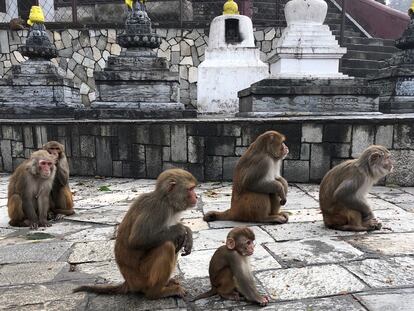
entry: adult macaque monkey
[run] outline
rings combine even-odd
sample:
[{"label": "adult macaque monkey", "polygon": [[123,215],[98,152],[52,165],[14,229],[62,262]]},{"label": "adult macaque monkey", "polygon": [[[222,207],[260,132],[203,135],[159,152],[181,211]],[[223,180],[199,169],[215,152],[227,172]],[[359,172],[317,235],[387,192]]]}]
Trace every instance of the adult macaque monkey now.
[{"label": "adult macaque monkey", "polygon": [[184,297],[185,291],[177,281],[169,278],[176,267],[177,253],[183,248],[182,256],[190,254],[193,242],[191,229],[179,222],[181,212],[195,205],[198,199],[195,192],[196,180],[192,174],[182,169],[169,169],[160,174],[157,180],[155,191],[140,196],[134,201],[119,227],[115,245],[115,258],[121,273],[126,281],[122,284],[109,286],[81,286],[73,291],[84,291],[109,294],[144,293],[147,298],[152,299],[173,296]]},{"label": "adult macaque monkey", "polygon": [[8,202],[7,202],[9,218],[10,218],[9,224],[12,226],[28,226],[32,229],[36,229],[40,226],[50,226],[47,220],[47,216],[49,208],[49,198],[56,170],[54,163],[54,158],[46,151],[40,150],[33,153],[30,158],[18,166],[10,178],[8,188]]},{"label": "adult macaque monkey", "polygon": [[366,197],[369,191],[376,182],[392,171],[393,165],[390,157],[390,153],[385,147],[377,145],[372,145],[366,149],[358,159],[349,160],[338,165],[331,169],[324,177],[320,185],[320,190],[319,199],[325,225],[332,229],[352,231],[368,231],[381,229],[381,223],[374,216],[367,201]]},{"label": "adult macaque monkey", "polygon": [[55,219],[59,219],[63,217],[63,215],[69,216],[75,213],[73,207],[73,199],[71,191],[69,187],[69,167],[67,159],[65,154],[63,145],[56,141],[50,141],[44,145],[43,149],[48,151],[55,159],[57,168],[55,177],[51,193],[51,204],[50,211],[52,212]]},{"label": "adult macaque monkey", "polygon": [[228,235],[226,240],[226,244],[218,248],[211,259],[209,267],[209,274],[212,288],[207,292],[197,296],[194,300],[205,298],[218,294],[225,299],[236,300],[240,300],[239,294],[243,295],[248,300],[263,306],[267,305],[269,298],[259,294],[256,288],[255,283],[250,267],[248,256],[252,255],[254,251],[254,244],[255,236],[253,231],[246,227],[236,227],[231,230]]},{"label": "adult macaque monkey", "polygon": [[223,212],[208,212],[204,217],[204,221],[227,220],[258,222],[267,222],[281,224],[288,222],[288,214],[280,211],[281,205],[285,205],[288,188],[287,181],[280,174],[282,161],[287,155],[289,151],[288,147],[284,144],[285,136],[275,131],[267,131],[258,137],[249,147],[237,163],[233,179],[233,183],[231,203],[231,208]]}]

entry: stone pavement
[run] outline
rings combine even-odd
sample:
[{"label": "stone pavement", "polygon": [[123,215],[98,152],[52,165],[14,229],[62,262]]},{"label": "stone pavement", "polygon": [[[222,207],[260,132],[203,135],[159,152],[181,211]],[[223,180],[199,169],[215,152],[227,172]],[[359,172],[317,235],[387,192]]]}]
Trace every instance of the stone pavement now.
[{"label": "stone pavement", "polygon": [[[384,230],[370,233],[341,232],[324,229],[318,207],[318,186],[306,184],[291,185],[286,208],[291,214],[289,223],[282,225],[268,225],[250,224],[257,236],[256,251],[251,261],[258,288],[271,297],[271,303],[262,310],[303,310],[307,311],[326,310],[357,311],[414,310],[414,188],[375,187],[369,197],[377,217],[383,221]],[[151,191],[155,185],[153,180],[72,178],[71,187],[75,194],[76,214],[53,224],[50,228],[34,231],[9,227],[6,207],[8,175],[0,174],[0,309],[11,310],[239,310],[250,310],[259,308],[249,303],[224,301],[216,297],[200,300],[194,303],[174,298],[150,301],[139,295],[109,296],[71,292],[74,287],[83,284],[113,282],[122,282],[114,260],[113,250],[115,230],[133,199],[141,193]],[[183,221],[194,230],[194,250],[188,257],[179,257],[177,274],[191,297],[209,289],[208,264],[215,249],[222,244],[230,228],[238,224],[233,222],[213,222],[208,224],[201,219],[204,212],[214,209],[223,210],[229,206],[231,191],[231,183],[203,183],[197,189],[200,199],[197,207],[185,213]]]}]

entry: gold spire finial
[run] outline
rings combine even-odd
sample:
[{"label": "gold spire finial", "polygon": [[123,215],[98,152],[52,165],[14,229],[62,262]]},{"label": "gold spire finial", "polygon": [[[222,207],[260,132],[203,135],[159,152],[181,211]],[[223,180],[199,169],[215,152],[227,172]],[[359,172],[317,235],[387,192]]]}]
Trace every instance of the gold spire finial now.
[{"label": "gold spire finial", "polygon": [[408,15],[410,15],[411,16],[414,12],[414,0],[413,0],[409,9],[408,10]]},{"label": "gold spire finial", "polygon": [[238,7],[237,3],[232,0],[227,0],[223,7],[223,15],[237,15],[239,14]]},{"label": "gold spire finial", "polygon": [[27,20],[27,24],[30,26],[31,26],[35,23],[44,23],[45,20],[44,17],[42,10],[40,6],[32,6],[30,10],[28,22]]}]

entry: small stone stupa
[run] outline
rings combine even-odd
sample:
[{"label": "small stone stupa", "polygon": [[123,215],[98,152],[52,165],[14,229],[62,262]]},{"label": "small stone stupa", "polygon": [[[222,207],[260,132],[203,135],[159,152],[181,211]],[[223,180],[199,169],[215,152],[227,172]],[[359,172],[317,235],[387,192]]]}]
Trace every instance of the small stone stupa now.
[{"label": "small stone stupa", "polygon": [[87,117],[102,118],[171,118],[192,117],[196,115],[196,110],[186,110],[183,104],[179,102],[179,75],[168,70],[167,59],[158,57],[153,49],[159,47],[162,38],[152,30],[151,21],[147,13],[143,2],[130,0],[126,0],[129,10],[124,32],[117,36],[117,41],[120,46],[127,49],[118,56],[110,56],[103,71],[95,71],[94,75],[97,89],[97,100],[91,104],[91,109],[87,113]]},{"label": "small stone stupa", "polygon": [[285,7],[285,15],[287,19],[287,24],[277,45],[276,54],[270,57],[270,78],[262,80],[239,92],[240,108],[238,116],[249,117],[255,117],[289,115],[334,115],[343,114],[378,113],[378,90],[374,87],[369,86],[366,80],[351,78],[339,72],[339,60],[346,50],[340,47],[326,24],[322,25],[327,13],[327,5],[324,0],[290,0]]},{"label": "small stone stupa", "polygon": [[30,11],[28,23],[31,26],[29,30],[25,45],[18,48],[18,51],[29,59],[19,65],[13,65],[11,71],[7,73],[4,79],[0,80],[0,117],[7,118],[30,118],[53,117],[65,118],[74,117],[76,109],[83,107],[80,101],[79,89],[75,87],[72,81],[64,77],[64,73],[54,64],[50,60],[57,57],[57,51],[47,35],[42,11],[39,6],[33,6]]},{"label": "small stone stupa", "polygon": [[247,87],[254,82],[269,77],[268,65],[261,61],[259,51],[255,46],[254,42],[253,27],[251,19],[247,16],[239,15],[237,4],[232,0],[228,0],[224,5],[224,10],[223,15],[214,18],[210,25],[210,29],[208,47],[205,52],[205,60],[198,66],[197,101],[197,109],[199,113],[211,113],[232,114],[238,112],[239,108],[237,93],[240,90]]},{"label": "small stone stupa", "polygon": [[402,50],[395,53],[392,57],[385,61],[384,66],[374,76],[370,77],[371,84],[379,87],[380,93],[380,98],[379,103],[381,112],[390,113],[410,113],[414,112],[414,0],[408,12],[411,19],[409,25],[400,38],[396,42],[395,46]]}]

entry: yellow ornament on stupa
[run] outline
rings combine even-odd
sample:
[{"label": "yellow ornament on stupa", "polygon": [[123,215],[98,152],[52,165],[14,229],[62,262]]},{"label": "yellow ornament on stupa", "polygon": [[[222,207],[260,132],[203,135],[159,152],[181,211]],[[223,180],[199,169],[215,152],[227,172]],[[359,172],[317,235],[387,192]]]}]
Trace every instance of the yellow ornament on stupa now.
[{"label": "yellow ornament on stupa", "polygon": [[27,24],[30,26],[31,26],[35,23],[44,23],[45,20],[44,17],[42,10],[40,6],[32,6],[30,10],[28,22],[27,20]]},{"label": "yellow ornament on stupa", "polygon": [[223,7],[223,15],[238,15],[239,13],[238,6],[236,2],[233,1],[235,0],[227,0]]},{"label": "yellow ornament on stupa", "polygon": [[411,16],[414,12],[414,0],[413,0],[409,9],[408,10],[408,15],[410,15]]},{"label": "yellow ornament on stupa", "polygon": [[131,0],[125,0],[126,5],[127,5],[131,10],[133,6],[133,2],[135,1]]}]

